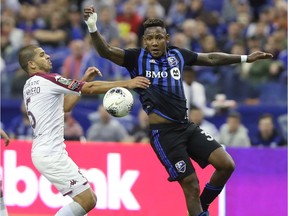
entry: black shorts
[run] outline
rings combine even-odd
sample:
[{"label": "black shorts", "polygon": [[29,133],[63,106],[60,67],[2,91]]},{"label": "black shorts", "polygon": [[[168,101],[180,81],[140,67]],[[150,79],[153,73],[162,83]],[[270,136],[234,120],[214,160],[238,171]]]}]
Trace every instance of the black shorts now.
[{"label": "black shorts", "polygon": [[183,124],[174,123],[168,124],[154,124],[150,125],[150,139],[151,145],[154,151],[159,159],[166,169],[169,174],[168,181],[177,181],[182,179],[190,175],[195,172],[195,170],[191,162],[190,158],[197,162],[201,168],[205,168],[208,164],[208,159],[210,155],[213,151],[221,146],[216,140],[193,123],[189,123]]}]

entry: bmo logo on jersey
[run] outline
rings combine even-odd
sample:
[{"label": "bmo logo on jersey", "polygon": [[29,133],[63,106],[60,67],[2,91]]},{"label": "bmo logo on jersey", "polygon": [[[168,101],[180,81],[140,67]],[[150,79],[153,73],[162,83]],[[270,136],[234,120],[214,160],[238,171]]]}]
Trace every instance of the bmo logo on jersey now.
[{"label": "bmo logo on jersey", "polygon": [[179,80],[181,77],[180,71],[178,67],[173,67],[170,71],[171,76],[176,80]]},{"label": "bmo logo on jersey", "polygon": [[165,71],[156,71],[158,72],[154,71],[150,71],[146,70],[146,77],[149,78],[166,78],[168,75],[169,74]]}]

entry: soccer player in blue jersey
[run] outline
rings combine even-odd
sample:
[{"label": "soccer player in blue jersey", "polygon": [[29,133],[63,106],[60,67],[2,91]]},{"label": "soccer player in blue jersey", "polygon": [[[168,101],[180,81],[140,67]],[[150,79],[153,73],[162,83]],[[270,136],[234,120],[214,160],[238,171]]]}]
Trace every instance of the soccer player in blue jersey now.
[{"label": "soccer player in blue jersey", "polygon": [[[96,26],[97,16],[93,7],[84,8],[84,18],[90,32],[94,47],[102,57],[106,58],[119,65],[127,68],[130,73],[131,78],[138,76],[143,76],[149,79],[151,83],[149,88],[145,89],[135,89],[139,96],[143,108],[149,116],[150,134],[150,141],[153,149],[161,162],[169,174],[169,181],[178,181],[183,190],[188,210],[190,216],[203,216],[208,215],[208,209],[209,205],[219,194],[234,170],[235,166],[234,162],[230,155],[208,134],[193,123],[188,121],[187,114],[186,101],[182,84],[182,71],[184,66],[200,65],[211,66],[224,65],[245,62],[253,62],[260,59],[265,59],[272,58],[271,54],[259,51],[253,53],[249,55],[234,55],[216,52],[214,53],[196,53],[192,51],[168,46],[169,38],[163,21],[159,19],[148,19],[144,24],[144,37],[143,35],[144,48],[127,49],[123,49],[111,46],[106,42],[98,31]],[[203,169],[210,163],[215,169],[215,171],[206,185],[201,195],[197,176],[190,159],[194,159]]]}]

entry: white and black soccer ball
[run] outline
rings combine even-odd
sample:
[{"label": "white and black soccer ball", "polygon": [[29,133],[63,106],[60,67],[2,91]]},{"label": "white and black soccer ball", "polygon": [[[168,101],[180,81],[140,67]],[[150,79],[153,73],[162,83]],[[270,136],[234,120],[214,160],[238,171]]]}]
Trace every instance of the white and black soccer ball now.
[{"label": "white and black soccer ball", "polygon": [[121,87],[114,87],[106,92],[103,99],[103,105],[106,111],[111,115],[115,117],[123,117],[129,114],[133,105],[134,101],[133,96],[130,91],[125,88]]}]

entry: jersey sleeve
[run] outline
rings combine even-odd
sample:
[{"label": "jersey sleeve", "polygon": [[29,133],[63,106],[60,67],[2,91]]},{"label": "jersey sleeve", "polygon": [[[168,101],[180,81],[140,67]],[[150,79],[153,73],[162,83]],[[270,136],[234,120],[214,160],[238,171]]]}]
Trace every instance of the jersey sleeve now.
[{"label": "jersey sleeve", "polygon": [[137,68],[138,59],[140,52],[140,48],[134,48],[130,49],[125,49],[124,52],[125,52],[124,55],[124,62],[122,66],[126,68],[127,68],[127,70],[131,73],[136,66]]},{"label": "jersey sleeve", "polygon": [[43,74],[42,77],[46,79],[49,82],[46,82],[46,85],[49,85],[49,90],[51,93],[60,94],[76,94],[80,95],[81,93],[82,86],[86,83],[84,82],[78,81],[74,79],[68,79],[61,76],[57,74]]},{"label": "jersey sleeve", "polygon": [[183,56],[185,63],[185,65],[189,65],[191,66],[197,61],[198,55],[196,52],[191,51],[187,49],[179,49],[179,50]]}]

